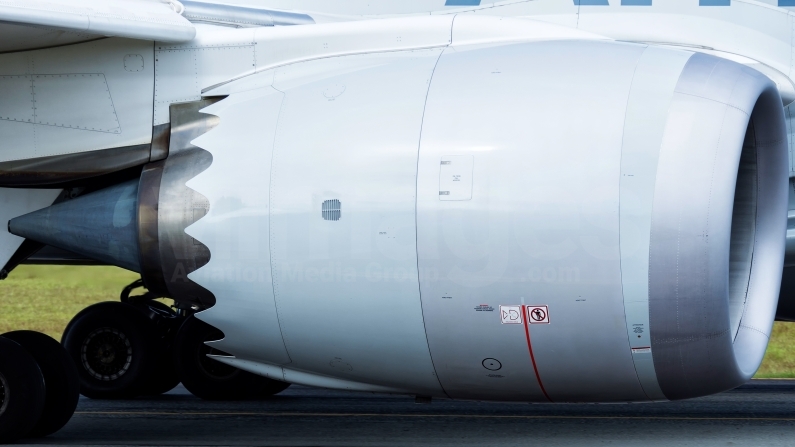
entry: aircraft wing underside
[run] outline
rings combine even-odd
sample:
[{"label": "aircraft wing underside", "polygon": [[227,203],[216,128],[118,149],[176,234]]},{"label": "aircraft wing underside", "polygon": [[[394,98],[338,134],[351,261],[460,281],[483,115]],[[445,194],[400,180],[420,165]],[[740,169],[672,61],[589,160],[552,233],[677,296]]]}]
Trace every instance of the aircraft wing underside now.
[{"label": "aircraft wing underside", "polygon": [[195,34],[194,26],[186,19],[180,15],[182,6],[176,2],[121,0],[11,0],[0,3],[0,52],[15,51],[74,43],[106,36],[111,36],[171,42],[182,42],[191,40]]}]

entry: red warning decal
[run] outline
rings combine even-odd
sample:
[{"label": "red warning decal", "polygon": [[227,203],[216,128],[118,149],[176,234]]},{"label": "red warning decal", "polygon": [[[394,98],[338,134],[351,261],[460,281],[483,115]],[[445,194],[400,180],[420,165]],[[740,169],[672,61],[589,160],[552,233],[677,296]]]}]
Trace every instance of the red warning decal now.
[{"label": "red warning decal", "polygon": [[530,306],[526,306],[527,312],[528,322],[531,324],[548,324],[550,323],[548,306],[544,305]]}]

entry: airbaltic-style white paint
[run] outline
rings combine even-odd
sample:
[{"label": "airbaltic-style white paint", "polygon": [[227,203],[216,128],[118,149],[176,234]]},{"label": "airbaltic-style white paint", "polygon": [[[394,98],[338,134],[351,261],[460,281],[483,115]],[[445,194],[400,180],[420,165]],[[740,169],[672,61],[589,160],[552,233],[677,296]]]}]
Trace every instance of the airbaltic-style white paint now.
[{"label": "airbaltic-style white paint", "polygon": [[395,51],[423,48],[438,48],[450,45],[489,45],[514,41],[570,40],[610,40],[602,36],[533,20],[462,15],[458,16],[437,16],[327,24],[308,26],[257,29],[254,39],[257,65],[256,69],[218,85],[209,86],[202,91],[205,96],[224,95],[270,84],[272,75],[271,69],[304,61],[327,58],[345,55]]},{"label": "airbaltic-style white paint", "polygon": [[251,29],[222,28],[205,25],[197,25],[197,37],[189,42],[180,44],[170,44],[159,42],[155,43],[155,55],[154,126],[170,122],[169,107],[171,103],[194,101],[201,98],[201,90],[206,87],[255,70],[257,57],[256,52],[255,32]]},{"label": "airbaltic-style white paint", "polygon": [[[220,116],[222,124],[192,143],[211,152],[216,163],[187,184],[210,199],[211,214],[186,230],[219,255],[190,276],[217,295],[217,305],[198,315],[226,333],[218,345],[235,357],[222,360],[253,372],[290,381],[364,390],[381,389],[458,398],[527,401],[644,401],[664,399],[648,347],[629,337],[637,324],[648,325],[648,277],[650,201],[660,189],[655,156],[669,112],[666,103],[691,52],[597,39],[530,39],[524,42],[457,44],[442,50],[387,51],[310,59],[252,74],[207,92],[229,96],[204,111]],[[554,316],[548,325],[502,325],[495,310],[499,305],[544,304]],[[268,278],[246,280],[248,266],[270,266],[272,291],[266,290]],[[322,203],[340,201],[341,218],[333,221],[322,218]],[[257,213],[260,224],[243,226],[241,218]],[[503,364],[498,373],[485,367],[488,358]],[[259,95],[273,99],[269,106],[248,101]],[[446,172],[448,162],[460,162],[462,173]],[[530,331],[535,354],[531,359],[524,330]],[[220,272],[239,272],[240,278],[225,279]],[[439,192],[446,187],[455,200],[446,200]],[[638,173],[640,184],[622,178]],[[734,137],[725,144],[741,145]]]},{"label": "airbaltic-style white paint", "polygon": [[4,0],[0,4],[0,21],[10,24],[27,25],[100,36],[114,36],[148,40],[157,40],[178,42],[191,40],[195,36],[194,26],[178,13],[181,6],[178,1],[168,2],[152,0],[138,1],[130,0]]},{"label": "airbaltic-style white paint", "polygon": [[[634,70],[645,48],[640,46],[598,41],[546,41],[446,51],[438,64],[428,96],[418,163],[417,218],[419,267],[434,272],[434,281],[420,281],[428,340],[440,380],[449,396],[477,400],[491,394],[501,400],[546,401],[540,383],[553,401],[644,400],[628,344],[621,287],[619,236],[619,175],[624,118]],[[472,200],[446,201],[438,194],[440,164],[450,153],[474,158]],[[548,305],[552,324],[530,326],[536,366],[529,355],[523,326],[500,324],[496,312],[474,310],[485,304],[496,309],[498,305]],[[504,364],[498,373],[488,373],[480,363],[486,358],[495,358]]]},{"label": "airbaltic-style white paint", "polygon": [[[191,143],[212,153],[212,165],[186,184],[209,199],[211,211],[185,231],[210,248],[210,262],[189,276],[216,296],[217,304],[197,316],[224,331],[225,338],[212,344],[232,355],[218,360],[269,377],[307,385],[464,398],[528,401],[642,401],[664,399],[645,337],[632,339],[634,327],[648,323],[649,228],[660,133],[670,113],[666,105],[690,49],[735,59],[774,78],[785,98],[795,97],[791,79],[793,18],[789,12],[753,1],[737,0],[727,9],[700,8],[680,0],[643,9],[573,5],[569,0],[505,1],[451,9],[437,1],[411,0],[397,6],[356,1],[339,10],[308,0],[295,4],[323,8],[314,25],[234,29],[198,24],[196,39],[177,44],[115,38],[64,47],[0,55],[0,161],[4,161],[150,143],[152,126],[168,123],[169,105],[213,95],[227,97],[202,111],[220,117],[220,124]],[[554,316],[546,326],[501,325],[496,307],[544,304]],[[41,205],[51,194],[9,192],[13,212]],[[340,220],[325,220],[321,208],[326,201],[340,202]],[[19,241],[0,238],[0,258],[8,259]],[[756,339],[747,346],[750,369],[762,351]],[[444,171],[445,160],[465,167],[460,173]],[[497,374],[482,362],[498,358],[502,366]],[[407,15],[365,21],[368,14]],[[527,333],[533,338],[535,357],[529,357]],[[699,119],[680,113],[681,123]],[[278,0],[260,3],[277,10]]]},{"label": "airbaltic-style white paint", "polygon": [[[536,133],[554,128],[554,123],[567,123],[571,121],[553,119],[556,103],[571,115],[569,104],[593,97],[596,92],[581,90],[595,83],[593,76],[605,69],[600,78],[601,107],[611,100],[613,107],[600,113],[598,125],[593,117],[575,120],[580,126],[587,124],[600,128],[576,133],[557,133],[573,138],[579,135],[588,135],[589,141],[549,143],[562,145],[557,151],[545,146],[545,153],[561,154],[579,148],[585,152],[564,158],[570,167],[571,160],[584,162],[597,154],[599,158],[581,166],[588,167],[591,176],[601,173],[609,177],[614,170],[616,175],[630,171],[647,172],[653,182],[647,186],[653,194],[655,165],[652,157],[642,157],[633,162],[632,155],[638,144],[648,145],[648,151],[654,151],[654,140],[643,141],[642,135],[658,135],[665,123],[666,103],[684,63],[692,52],[671,49],[649,48],[637,50],[638,59],[631,58],[632,46],[627,46],[626,61],[617,53],[610,57],[606,52],[588,72],[587,82],[578,82],[573,79],[567,83],[559,84],[565,73],[578,76],[584,69],[573,66],[558,73],[555,79],[526,79],[526,85],[541,88],[525,102],[534,105],[545,115],[534,116],[504,103],[499,108],[489,107],[489,94],[482,97],[483,105],[473,105],[486,78],[476,81],[463,81],[472,70],[469,65],[434,74],[439,89],[452,89],[447,101],[460,96],[463,102],[451,110],[490,110],[490,115],[482,116],[467,124],[469,118],[450,113],[449,104],[434,112],[435,97],[432,89],[423,124],[424,132],[433,132],[437,120],[453,120],[446,124],[451,130],[429,138],[428,143],[437,140],[445,145],[428,153],[420,149],[418,204],[421,213],[417,215],[419,266],[417,273],[423,293],[423,308],[425,327],[435,363],[435,369],[447,394],[455,397],[478,398],[496,398],[506,400],[544,400],[539,389],[533,385],[534,374],[528,362],[521,367],[506,365],[504,370],[508,381],[518,380],[517,384],[506,388],[483,375],[482,383],[474,379],[482,367],[477,361],[483,357],[512,358],[510,352],[520,352],[524,343],[521,331],[514,330],[513,340],[503,342],[501,351],[485,344],[480,348],[480,338],[464,344],[451,344],[450,340],[461,340],[476,327],[480,328],[478,334],[489,327],[488,313],[472,314],[478,320],[460,319],[457,307],[455,311],[446,309],[457,300],[464,300],[466,307],[485,300],[477,291],[479,287],[501,290],[500,301],[489,305],[510,304],[525,299],[522,291],[527,287],[517,283],[513,292],[512,280],[522,277],[514,268],[524,268],[525,281],[531,281],[530,298],[539,293],[561,319],[547,327],[534,329],[539,349],[536,353],[540,375],[553,399],[564,400],[584,399],[589,400],[657,400],[665,398],[657,383],[650,351],[643,349],[649,344],[647,334],[636,340],[634,329],[637,324],[648,326],[648,296],[642,293],[644,285],[643,258],[632,249],[649,237],[647,221],[645,232],[633,232],[630,227],[636,214],[649,221],[648,197],[639,203],[630,197],[634,189],[626,182],[616,182],[614,190],[607,187],[609,183],[594,181],[602,186],[589,192],[588,203],[607,203],[615,200],[615,215],[594,216],[584,215],[578,243],[585,252],[568,264],[560,264],[561,260],[569,259],[571,254],[565,245],[530,245],[543,251],[533,249],[526,253],[541,263],[531,264],[523,257],[511,258],[507,252],[493,251],[507,244],[501,238],[510,238],[511,229],[490,226],[501,219],[474,224],[466,233],[470,238],[483,228],[488,228],[487,246],[491,252],[484,269],[475,274],[466,274],[456,264],[462,256],[470,263],[485,261],[478,258],[468,259],[480,250],[475,246],[461,252],[460,247],[470,246],[461,240],[453,243],[446,239],[445,247],[458,248],[447,262],[438,263],[442,252],[432,235],[434,229],[447,228],[446,233],[457,234],[456,226],[466,221],[466,207],[482,208],[496,206],[494,213],[511,206],[506,200],[513,192],[523,191],[518,184],[513,190],[505,186],[497,188],[503,194],[489,195],[491,189],[508,180],[540,181],[547,186],[554,183],[564,170],[547,168],[536,171],[534,165],[527,164],[528,171],[536,174],[506,174],[527,154],[517,151],[510,165],[491,166],[503,159],[499,156],[505,149],[486,138],[491,144],[477,144],[479,137],[471,135],[457,145],[451,143],[479,128],[477,124],[487,118],[499,120],[486,127],[508,139],[508,128],[513,131],[541,124]],[[291,362],[288,366],[274,359],[261,358],[252,365],[241,360],[251,361],[244,355],[239,355],[237,366],[266,375],[294,368],[312,377],[330,375],[352,379],[362,389],[372,386],[393,387],[389,375],[358,375],[357,356],[349,352],[331,356],[336,351],[324,349],[325,340],[335,343],[338,331],[315,332],[315,326],[328,327],[328,319],[336,319],[337,307],[328,307],[323,297],[312,298],[316,293],[330,294],[331,303],[337,303],[337,296],[355,297],[358,290],[368,290],[356,281],[362,276],[355,267],[350,272],[352,284],[348,286],[335,284],[329,289],[310,284],[326,275],[330,281],[344,278],[346,269],[356,264],[349,261],[341,261],[338,266],[332,262],[325,266],[317,263],[357,249],[363,242],[359,233],[368,229],[366,225],[345,230],[342,234],[329,233],[329,223],[318,218],[305,230],[302,226],[311,221],[325,199],[339,199],[342,203],[342,217],[339,223],[346,225],[352,213],[355,218],[358,207],[352,205],[336,187],[320,193],[316,189],[309,200],[302,199],[297,192],[323,183],[325,178],[333,179],[336,172],[359,173],[350,160],[359,161],[359,157],[349,158],[347,163],[336,165],[331,155],[349,157],[350,145],[341,143],[352,137],[354,142],[363,137],[357,132],[343,132],[335,127],[358,121],[352,117],[336,125],[336,114],[323,111],[330,103],[332,108],[349,96],[351,86],[341,80],[360,72],[373,70],[398,53],[388,53],[381,49],[382,55],[343,56],[357,50],[355,46],[346,51],[313,54],[307,51],[301,61],[272,59],[272,65],[266,65],[252,74],[204,91],[206,95],[231,95],[226,101],[275,87],[289,96],[282,105],[276,141],[284,134],[305,142],[302,150],[291,150],[282,155],[292,162],[285,167],[276,161],[270,166],[276,177],[281,170],[291,173],[284,192],[289,199],[279,208],[271,201],[271,265],[274,270],[274,296],[281,330]],[[599,36],[566,32],[564,28],[519,20],[470,16],[457,16],[452,22],[450,58],[457,53],[463,55],[503,44],[505,49],[492,51],[507,51],[513,42],[562,41],[578,38],[582,41],[606,40]],[[472,191],[459,197],[464,200],[448,202],[459,212],[445,224],[440,221],[440,215],[428,212],[431,201],[440,206],[446,202],[439,194],[442,169],[440,163],[464,155],[472,158],[471,177],[474,181]],[[579,342],[566,343],[568,355],[563,356],[551,347],[558,345],[554,342],[578,331],[571,328],[574,317],[578,329],[592,324],[592,347],[576,352],[570,352]],[[562,284],[533,284],[535,271],[544,272],[551,259],[555,259],[556,273],[562,271]],[[289,99],[291,89],[304,88],[308,85],[316,86],[309,90],[315,95],[312,107],[295,106]],[[485,75],[502,79],[521,69],[495,58],[500,63],[479,69],[488,71]],[[601,278],[586,278],[580,283],[582,272],[595,272],[593,266],[579,265],[589,257],[599,260]],[[357,339],[378,340],[376,336],[369,337],[354,330],[358,322],[344,319],[347,324],[345,333]],[[223,342],[226,350],[236,355],[237,344],[243,348],[243,338],[227,337]],[[215,315],[230,315],[231,307],[226,308],[220,303],[203,314],[209,320]],[[422,281],[422,274],[431,270],[444,281]],[[209,190],[210,170],[198,177],[205,183],[198,191]],[[563,91],[550,89],[554,85],[566,85],[572,98],[558,102],[566,96]],[[338,149],[314,152],[329,141],[334,142]],[[207,149],[216,154],[222,147],[229,151],[232,146],[219,144],[214,148],[208,145]],[[638,110],[651,105],[653,117],[640,115]],[[604,232],[608,227],[617,229],[605,245]],[[515,35],[499,35],[500,26],[517,31]],[[315,318],[312,303],[323,303],[322,312]],[[279,181],[272,178],[270,192],[272,200],[280,195],[273,192]],[[559,299],[561,295],[578,294],[572,303]],[[312,170],[317,156],[321,157],[323,170]],[[523,248],[530,239],[519,234],[517,243]],[[528,215],[521,225],[513,225],[516,232],[533,219]],[[351,339],[335,346],[361,346]],[[436,27],[440,22],[427,20],[416,23]],[[501,127],[516,118],[525,124],[516,123],[500,131]],[[343,27],[336,25],[317,25],[342,32]],[[565,196],[554,201],[565,209]],[[361,315],[353,300],[350,312]],[[620,150],[622,141],[629,146],[625,155]],[[594,152],[594,144],[602,145],[604,152]],[[615,73],[607,77],[608,70],[607,59]],[[237,159],[240,164],[248,158],[240,153]],[[328,239],[334,241],[350,241],[338,246],[339,242],[329,245]],[[605,140],[595,141],[592,136],[600,134]],[[374,272],[365,266],[365,278]],[[296,360],[306,352],[312,352],[311,356]],[[398,18],[383,23],[400,24]],[[561,50],[549,54],[574,54]],[[307,278],[305,266],[308,262],[311,270]],[[203,228],[202,220],[191,228]],[[549,71],[554,64],[551,60],[545,66]],[[532,60],[537,62],[543,53],[538,53]],[[384,181],[392,185],[400,185],[399,181]],[[489,277],[493,282],[477,285]],[[480,86],[473,91],[464,85]],[[200,270],[194,274],[197,279],[204,273]],[[514,259],[510,266],[499,264]],[[490,199],[482,203],[484,192]],[[621,201],[626,201],[625,208],[618,207]],[[295,255],[284,257],[284,250]],[[388,103],[387,98],[380,98],[383,105]],[[507,330],[497,325],[492,330]],[[398,111],[390,109],[394,116],[399,116]],[[283,218],[289,225],[278,224]],[[594,105],[586,110],[594,110],[600,106]],[[287,118],[295,114],[294,123]],[[300,33],[294,27],[289,33]],[[625,274],[621,274],[622,266],[627,268]],[[489,42],[489,35],[494,36],[494,42]],[[549,95],[549,101],[543,102],[545,95]],[[620,321],[620,325],[604,324]],[[294,331],[292,327],[301,327],[301,331]],[[559,195],[566,188],[553,192]],[[366,125],[363,129],[378,128]],[[378,51],[376,43],[371,51]],[[395,83],[383,81],[391,87]],[[587,208],[597,211],[592,204]],[[465,362],[467,354],[473,357]],[[586,319],[576,319],[579,314]],[[522,200],[521,194],[514,200]],[[589,309],[582,314],[581,308]],[[209,234],[209,219],[206,230]],[[335,116],[329,123],[329,116]],[[606,346],[616,348],[611,351]]]},{"label": "airbaltic-style white paint", "polygon": [[346,55],[414,49],[443,47],[451,42],[452,17],[416,17],[409,20],[389,19],[338,24],[333,24],[255,29],[256,68],[232,78],[218,85],[207,85],[204,94],[225,94],[223,87],[238,78],[245,83],[249,82],[244,78],[250,75],[298,62]]},{"label": "airbaltic-style white paint", "polygon": [[526,18],[558,24],[620,40],[689,46],[697,50],[717,51],[747,57],[790,77],[794,76],[791,54],[794,15],[790,8],[778,8],[770,1],[732,0],[730,7],[700,7],[698,0],[656,0],[649,6],[625,6],[618,0],[610,0],[609,5],[579,6],[572,0],[523,0],[483,1],[477,6],[445,6],[445,0],[377,1],[341,0],[337,1],[315,0],[236,0],[236,4],[245,4],[268,8],[293,10],[307,13],[317,21],[350,22],[376,18],[429,14],[433,15],[492,16]]},{"label": "airbaltic-style white paint", "polygon": [[[152,132],[154,65],[152,42],[114,38],[94,41],[77,45],[23,52],[0,54],[0,141],[0,161],[5,161],[74,153],[150,143]],[[135,57],[139,62],[134,72],[124,65],[127,56]]]},{"label": "airbaltic-style white paint", "polygon": [[[273,365],[288,363],[281,357],[249,354],[251,337],[239,337],[229,323],[238,319],[242,302],[260,302],[270,308],[269,300],[275,299],[278,324],[271,319],[262,325],[280,329],[289,359],[289,371],[337,378],[387,389],[443,396],[433,368],[425,334],[420,301],[415,240],[415,182],[417,150],[427,87],[441,50],[432,49],[326,58],[275,69],[273,86],[234,94],[204,111],[225,119],[229,111],[258,117],[261,130],[276,123],[275,116],[246,112],[239,99],[269,91],[283,94],[275,138],[235,130],[235,123],[226,134],[222,125],[192,143],[211,152],[218,162],[187,184],[210,199],[210,214],[187,230],[210,247],[221,246],[218,257],[189,277],[217,292],[218,303],[198,316],[224,329],[223,349],[237,357]],[[262,290],[271,282],[237,280],[234,293],[224,294],[225,287],[212,279],[213,272],[234,271],[242,260],[269,259],[273,291]],[[246,216],[269,209],[270,222],[245,226],[219,221],[230,197],[237,197],[234,215]],[[337,222],[321,219],[321,202],[335,199],[341,201],[341,217]],[[219,225],[230,229],[252,254],[244,257],[232,242],[217,243]],[[237,177],[250,169],[258,182],[271,181],[258,187],[235,181],[223,181],[227,186],[218,189],[219,180]],[[271,164],[254,161],[272,152]],[[303,132],[307,122],[312,122],[312,132]],[[269,227],[270,241],[261,241],[266,235]],[[257,337],[265,343],[273,338]]]},{"label": "airbaltic-style white paint", "polygon": [[[187,186],[201,192],[210,202],[210,209],[207,215],[185,231],[207,245],[211,253],[210,263],[191,275],[191,279],[213,292],[219,305],[206,312],[199,314],[201,319],[217,327],[225,327],[226,339],[215,343],[219,349],[252,360],[281,364],[291,363],[284,345],[277,317],[272,285],[269,232],[270,222],[270,179],[272,154],[277,121],[284,94],[268,87],[234,96],[206,108],[202,112],[220,116],[221,122],[215,129],[192,142],[213,153],[213,162],[207,170],[188,182]],[[226,178],[231,180],[218,183],[217,178]],[[249,342],[231,344],[235,340]]]},{"label": "airbaltic-style white paint", "polygon": [[405,393],[405,391],[398,388],[392,388],[351,381],[333,377],[293,370],[288,368],[253,362],[232,357],[212,355],[211,357],[230,365],[268,378],[295,384],[317,387],[353,391],[375,392],[382,393]]},{"label": "airbaltic-style white paint", "polygon": [[621,271],[622,291],[626,316],[626,327],[634,364],[643,390],[650,400],[665,400],[664,396],[657,382],[651,351],[651,345],[649,319],[649,251],[652,211],[658,159],[669,108],[675,87],[684,66],[693,53],[647,47],[636,66],[627,103],[622,141],[621,159],[619,223],[620,229]]}]

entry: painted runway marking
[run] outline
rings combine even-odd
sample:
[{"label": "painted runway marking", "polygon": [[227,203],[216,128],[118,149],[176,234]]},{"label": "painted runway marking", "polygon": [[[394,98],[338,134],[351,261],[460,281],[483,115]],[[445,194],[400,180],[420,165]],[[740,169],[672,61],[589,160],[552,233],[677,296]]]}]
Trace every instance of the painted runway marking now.
[{"label": "painted runway marking", "polygon": [[757,417],[704,417],[650,416],[594,416],[532,415],[492,415],[454,414],[392,414],[370,413],[312,413],[290,412],[155,412],[143,411],[139,412],[133,411],[128,412],[122,411],[117,412],[109,411],[76,411],[74,415],[139,416],[254,416],[277,417],[377,417],[400,418],[471,418],[494,419],[572,419],[617,420],[696,420],[719,421],[777,421],[788,422],[795,421],[795,418]]}]

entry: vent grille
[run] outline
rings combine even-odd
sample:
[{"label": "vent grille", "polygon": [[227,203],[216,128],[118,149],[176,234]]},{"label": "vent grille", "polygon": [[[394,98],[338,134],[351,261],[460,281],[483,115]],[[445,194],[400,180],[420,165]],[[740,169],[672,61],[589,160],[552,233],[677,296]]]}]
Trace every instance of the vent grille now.
[{"label": "vent grille", "polygon": [[341,218],[341,202],[336,199],[331,200],[327,200],[322,203],[322,216],[324,220],[337,221]]}]

